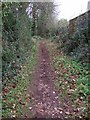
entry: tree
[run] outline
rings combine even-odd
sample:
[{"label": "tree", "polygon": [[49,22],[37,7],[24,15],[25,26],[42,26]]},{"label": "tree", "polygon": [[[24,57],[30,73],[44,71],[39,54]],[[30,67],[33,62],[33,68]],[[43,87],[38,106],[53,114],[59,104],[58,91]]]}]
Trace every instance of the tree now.
[{"label": "tree", "polygon": [[60,21],[59,19],[57,26],[58,24],[58,28],[63,28],[68,26],[68,22],[67,19],[61,19]]},{"label": "tree", "polygon": [[31,14],[29,14],[32,19],[32,35],[36,35],[45,36],[45,33],[46,35],[47,31],[50,31],[47,29],[50,29],[53,25],[53,23],[52,23],[54,20],[54,3],[52,2],[40,2],[36,3],[37,2],[33,3],[29,3],[32,4],[29,10],[27,11],[30,11],[31,8],[31,12],[29,12]]},{"label": "tree", "polygon": [[3,21],[2,28],[2,34],[3,38],[2,43],[3,48],[2,53],[2,71],[4,82],[5,83],[7,82],[7,78],[11,79],[10,78],[17,74],[17,73],[20,68],[20,66],[25,59],[27,54],[27,51],[30,50],[32,45],[31,40],[31,20],[26,13],[26,9],[28,5],[28,3],[18,2],[19,3],[11,2],[2,3],[2,23]]}]

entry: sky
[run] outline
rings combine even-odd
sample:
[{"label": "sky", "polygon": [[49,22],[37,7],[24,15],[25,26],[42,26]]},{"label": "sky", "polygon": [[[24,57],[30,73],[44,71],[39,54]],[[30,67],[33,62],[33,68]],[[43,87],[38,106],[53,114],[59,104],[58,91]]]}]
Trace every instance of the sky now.
[{"label": "sky", "polygon": [[85,12],[86,12],[87,8],[88,1],[90,1],[90,0],[54,0],[55,4],[59,5],[57,8],[58,15],[58,19],[64,18],[68,20],[69,20]]}]

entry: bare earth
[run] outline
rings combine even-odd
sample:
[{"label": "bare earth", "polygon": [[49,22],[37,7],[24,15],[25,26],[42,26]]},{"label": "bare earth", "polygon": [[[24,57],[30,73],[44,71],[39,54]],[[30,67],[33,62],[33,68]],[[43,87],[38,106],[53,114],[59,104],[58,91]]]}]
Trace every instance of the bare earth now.
[{"label": "bare earth", "polygon": [[[31,96],[31,102],[29,104],[28,111],[26,112],[24,117],[27,118],[59,118],[60,120],[64,120],[69,117],[69,119],[69,120],[73,120],[71,119],[70,119],[69,115],[72,116],[74,112],[75,115],[76,113],[79,114],[77,110],[76,112],[73,107],[72,108],[70,101],[69,103],[69,98],[67,98],[67,95],[63,102],[61,101],[59,95],[58,97],[60,91],[59,91],[56,89],[54,84],[55,76],[50,64],[50,58],[48,50],[46,47],[46,43],[44,42],[40,42],[37,54],[37,65],[36,65],[34,73],[32,74],[33,78],[28,88],[29,95]],[[68,117],[66,117],[67,115]]]},{"label": "bare earth", "polygon": [[36,67],[33,79],[28,89],[29,93],[32,97],[32,101],[30,105],[29,106],[28,111],[25,115],[25,117],[32,118],[60,118],[60,120],[64,120],[65,114],[62,104],[58,98],[58,92],[55,88],[53,82],[55,80],[55,76],[53,71],[50,66],[50,62],[49,53],[46,47],[46,46],[45,42],[40,42],[39,46],[38,59],[37,58],[38,62],[38,65]]}]

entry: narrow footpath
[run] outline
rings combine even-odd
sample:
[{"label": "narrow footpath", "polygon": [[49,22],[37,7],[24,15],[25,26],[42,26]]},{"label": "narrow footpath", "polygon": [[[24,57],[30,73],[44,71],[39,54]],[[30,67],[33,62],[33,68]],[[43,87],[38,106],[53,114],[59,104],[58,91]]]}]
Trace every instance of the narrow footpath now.
[{"label": "narrow footpath", "polygon": [[49,53],[46,47],[46,46],[45,42],[40,42],[39,47],[38,57],[37,61],[38,59],[38,64],[35,71],[34,75],[33,75],[34,77],[28,89],[29,93],[32,97],[32,104],[30,104],[29,109],[30,110],[26,113],[25,117],[40,118],[61,118],[61,120],[63,120],[64,116],[64,112],[62,115],[62,109],[60,104],[61,104],[58,99],[58,92],[55,88],[53,82],[54,79],[55,81],[55,77],[53,71],[50,66],[50,62]]}]

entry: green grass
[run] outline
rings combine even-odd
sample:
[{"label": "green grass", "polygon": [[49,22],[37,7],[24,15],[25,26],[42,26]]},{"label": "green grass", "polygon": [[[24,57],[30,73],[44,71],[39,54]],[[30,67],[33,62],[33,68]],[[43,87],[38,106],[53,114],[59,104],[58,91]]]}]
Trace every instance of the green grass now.
[{"label": "green grass", "polygon": [[[28,56],[27,59],[26,63],[23,66],[22,64],[22,68],[20,72],[17,76],[15,76],[13,80],[10,80],[12,81],[8,83],[8,87],[6,84],[6,89],[7,87],[8,91],[4,97],[3,96],[3,100],[2,107],[3,107],[2,114],[4,118],[11,118],[21,116],[24,112],[24,108],[27,107],[27,99],[29,99],[29,97],[27,91],[27,86],[29,85],[32,78],[31,74],[33,70],[34,67],[33,67],[36,63],[36,53],[37,49],[36,46],[36,42],[33,46],[31,51],[30,51]],[[13,83],[17,85],[16,86],[14,89],[12,86]]]},{"label": "green grass", "polygon": [[[63,54],[57,55],[56,54],[56,53],[54,53],[53,58],[52,64],[52,68],[55,70],[56,80],[55,79],[54,83],[56,87],[59,91],[60,92],[59,97],[61,102],[61,99],[64,103],[66,98],[67,99],[73,108],[77,110],[79,108],[82,110],[77,114],[76,115],[78,118],[81,114],[81,116],[86,117],[88,116],[88,100],[87,98],[90,94],[90,84],[89,77],[90,79],[89,72],[87,69],[88,68],[83,67],[82,64],[79,63],[71,59],[67,56]],[[73,116],[71,117],[74,117],[74,113]],[[55,50],[53,51],[55,52]],[[53,55],[53,52],[52,53]]]},{"label": "green grass", "polygon": [[[77,63],[78,62],[72,60],[66,56],[62,55],[63,56],[59,55],[61,56],[56,56],[53,61],[54,63],[54,68],[57,69],[58,73],[59,71],[59,76],[63,76],[61,78],[65,79],[64,80],[64,81],[68,81],[70,85],[71,83],[72,85],[73,80],[75,79],[74,85],[75,84],[76,84],[74,89],[76,89],[78,93],[78,89],[82,94],[82,95],[86,96],[90,94],[89,88],[88,84],[89,86],[89,71],[85,70],[85,68],[81,65],[83,64]],[[61,65],[63,66],[59,67],[61,63]],[[59,83],[54,83],[57,84],[58,84],[59,87]]]}]

